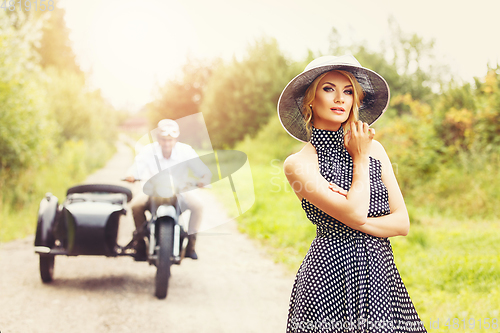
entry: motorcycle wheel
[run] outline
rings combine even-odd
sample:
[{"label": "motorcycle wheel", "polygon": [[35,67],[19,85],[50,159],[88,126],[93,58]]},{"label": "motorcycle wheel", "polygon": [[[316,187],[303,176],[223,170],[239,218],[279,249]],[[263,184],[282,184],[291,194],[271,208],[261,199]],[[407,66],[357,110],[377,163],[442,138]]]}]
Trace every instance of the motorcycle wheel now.
[{"label": "motorcycle wheel", "polygon": [[40,264],[40,274],[41,278],[44,283],[49,283],[53,281],[53,275],[54,269],[55,257],[54,255],[44,254],[40,254],[39,262]]},{"label": "motorcycle wheel", "polygon": [[168,284],[170,276],[170,268],[172,263],[171,259],[173,247],[173,231],[174,221],[163,221],[159,223],[157,233],[159,248],[157,255],[157,264],[156,262],[157,269],[155,283],[155,296],[159,299],[163,299],[167,297]]}]

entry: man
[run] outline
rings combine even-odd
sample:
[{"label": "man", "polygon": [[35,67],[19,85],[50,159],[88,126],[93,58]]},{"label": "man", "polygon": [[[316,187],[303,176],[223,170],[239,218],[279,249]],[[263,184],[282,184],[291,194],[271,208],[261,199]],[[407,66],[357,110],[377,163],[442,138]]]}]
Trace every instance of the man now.
[{"label": "man", "polygon": [[[201,188],[211,183],[212,172],[205,166],[191,146],[177,141],[180,134],[179,126],[174,120],[164,119],[158,123],[157,141],[144,147],[136,157],[135,163],[129,170],[128,175],[125,179],[130,182],[138,180],[146,181],[156,174],[164,170],[169,169],[176,187],[181,191],[188,186],[189,170],[198,178],[196,185]],[[180,194],[182,212],[188,208],[191,212],[189,221],[188,240],[185,256],[194,259],[198,258],[195,249],[196,237],[201,221],[203,207],[200,200],[193,191],[187,191]],[[151,198],[142,192],[132,201],[131,206],[135,223],[137,229],[141,227],[146,221],[145,211],[150,208]],[[146,247],[143,239],[137,246],[137,260],[145,260],[146,254]]]}]

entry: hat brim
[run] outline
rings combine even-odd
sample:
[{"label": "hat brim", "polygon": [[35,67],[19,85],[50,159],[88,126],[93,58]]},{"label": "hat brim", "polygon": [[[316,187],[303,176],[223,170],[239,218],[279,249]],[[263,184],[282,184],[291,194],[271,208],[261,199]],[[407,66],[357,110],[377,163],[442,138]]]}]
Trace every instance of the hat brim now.
[{"label": "hat brim", "polygon": [[313,68],[303,72],[290,81],[282,92],[278,102],[278,114],[281,124],[290,135],[299,141],[306,142],[310,141],[310,135],[307,130],[305,121],[301,111],[302,106],[305,93],[310,84],[319,76],[324,73],[335,70],[343,70],[352,73],[363,89],[365,96],[359,108],[359,120],[367,123],[371,126],[385,111],[389,103],[390,93],[388,84],[380,75],[373,71],[363,67],[341,64],[336,65],[326,65]]}]

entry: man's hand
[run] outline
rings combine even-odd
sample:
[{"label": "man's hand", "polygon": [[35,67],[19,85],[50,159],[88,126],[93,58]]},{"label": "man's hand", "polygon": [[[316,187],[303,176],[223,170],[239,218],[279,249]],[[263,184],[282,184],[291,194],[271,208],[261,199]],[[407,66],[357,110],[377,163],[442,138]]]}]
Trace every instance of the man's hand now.
[{"label": "man's hand", "polygon": [[198,180],[196,184],[198,188],[203,188],[211,184],[211,179],[212,175],[210,174],[205,174]]},{"label": "man's hand", "polygon": [[136,180],[134,176],[128,176],[123,179],[126,181],[132,183],[134,183]]}]

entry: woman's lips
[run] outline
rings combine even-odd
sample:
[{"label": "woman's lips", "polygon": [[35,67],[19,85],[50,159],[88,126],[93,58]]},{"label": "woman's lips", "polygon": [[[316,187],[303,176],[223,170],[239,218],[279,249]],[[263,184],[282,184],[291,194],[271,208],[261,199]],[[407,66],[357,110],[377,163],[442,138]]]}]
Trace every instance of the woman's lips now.
[{"label": "woman's lips", "polygon": [[337,114],[342,114],[346,111],[343,108],[339,107],[334,107],[336,108],[331,108],[332,111]]}]

